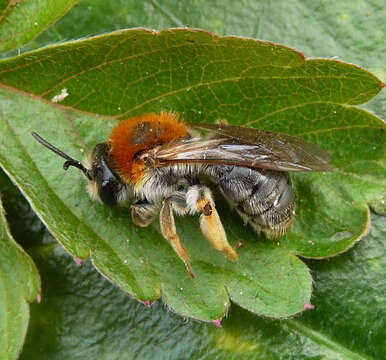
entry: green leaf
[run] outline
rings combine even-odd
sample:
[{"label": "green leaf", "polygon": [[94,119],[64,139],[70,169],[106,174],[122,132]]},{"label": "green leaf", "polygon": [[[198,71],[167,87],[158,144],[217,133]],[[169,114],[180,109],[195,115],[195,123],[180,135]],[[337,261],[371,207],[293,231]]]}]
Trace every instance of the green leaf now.
[{"label": "green leaf", "polygon": [[[35,258],[43,277],[44,293],[42,306],[32,305],[31,324],[23,359],[130,359],[135,358],[154,359],[155,350],[159,358],[179,359],[183,357],[192,359],[215,358],[249,359],[309,358],[355,358],[355,354],[348,353],[348,349],[364,358],[382,359],[384,352],[384,305],[383,277],[374,264],[384,261],[383,241],[385,234],[376,230],[385,226],[385,218],[377,217],[372,220],[371,234],[375,231],[377,238],[370,236],[350,251],[329,261],[309,262],[314,279],[312,302],[317,305],[316,310],[308,312],[295,321],[308,321],[298,331],[287,325],[287,321],[272,321],[259,319],[233,305],[222,330],[212,326],[183,320],[156,302],[150,310],[137,303],[96,275],[90,265],[80,268],[53,246],[42,247]],[[81,0],[76,8],[55,25],[29,44],[28,48],[38,47],[67,39],[75,39],[118,29],[142,26],[157,29],[178,26],[202,27],[219,35],[230,34],[275,41],[300,49],[309,57],[334,57],[362,66],[376,75],[385,82],[385,3],[378,0],[364,0],[352,2],[319,1],[266,1],[240,0],[235,8],[233,1],[171,0],[121,0],[107,1]],[[29,225],[30,216],[11,226],[19,214],[6,207],[12,232],[18,241],[34,234],[36,224]],[[364,106],[380,116],[384,116],[386,92],[384,91]],[[383,200],[369,202],[378,212]],[[49,237],[45,234],[41,239],[44,243]],[[357,283],[358,275],[363,283]]]},{"label": "green leaf", "polygon": [[34,245],[32,253],[41,273],[45,289],[44,304],[31,306],[31,324],[21,359],[30,360],[45,358],[55,359],[145,359],[154,359],[155,347],[158,358],[178,359],[187,358],[194,360],[210,358],[242,360],[257,359],[268,360],[285,359],[383,359],[385,344],[385,297],[383,284],[385,263],[384,244],[386,233],[384,216],[372,216],[372,232],[351,251],[327,261],[308,261],[315,278],[313,296],[314,310],[306,312],[301,318],[277,321],[254,316],[233,304],[228,317],[223,320],[223,327],[219,329],[210,324],[184,320],[169,311],[160,301],[148,308],[130,298],[96,274],[90,262],[86,261],[81,268],[74,266],[73,260],[54,244]]},{"label": "green leaf", "polygon": [[[372,216],[372,232],[357,247],[343,256],[336,257],[328,261],[309,261],[308,263],[314,276],[314,283],[313,302],[315,309],[306,313],[300,319],[293,319],[277,322],[262,319],[250,320],[239,308],[232,312],[229,321],[224,322],[225,335],[217,331],[217,345],[229,348],[235,354],[242,343],[249,343],[250,347],[255,346],[255,352],[261,353],[261,359],[285,359],[289,358],[304,359],[378,359],[383,358],[384,350],[386,344],[384,336],[385,330],[384,314],[386,313],[384,285],[384,270],[386,263],[384,247],[384,240],[386,235],[385,218],[381,216]],[[234,339],[232,346],[227,345],[227,338]],[[248,358],[249,353],[245,354],[243,358]]]},{"label": "green leaf", "polygon": [[32,260],[13,239],[8,227],[1,201],[0,202],[0,335],[0,359],[17,359],[22,347],[26,335],[29,318],[29,306],[27,302],[36,300],[40,292],[40,280],[38,272]]},{"label": "green leaf", "polygon": [[[275,317],[288,316],[303,310],[303,305],[309,301],[311,281],[308,271],[304,264],[293,255],[269,241],[257,242],[248,240],[255,233],[241,229],[240,233],[229,234],[233,243],[240,239],[246,244],[240,249],[240,260],[234,265],[211,247],[201,236],[196,219],[185,219],[177,224],[179,231],[192,256],[192,264],[197,278],[191,281],[184,266],[172,249],[160,235],[158,224],[146,229],[139,229],[130,222],[128,211],[114,212],[99,203],[93,203],[85,193],[85,182],[80,173],[72,172],[65,176],[55,157],[42,149],[29,133],[33,130],[53,130],[65,142],[56,144],[63,148],[70,147],[77,153],[85,148],[85,144],[71,141],[74,128],[83,140],[88,138],[94,143],[107,135],[114,122],[101,118],[65,110],[1,89],[0,101],[3,106],[3,116],[1,123],[2,141],[0,147],[0,158],[3,167],[23,191],[36,211],[52,233],[73,255],[84,258],[90,253],[93,261],[99,271],[116,283],[123,289],[143,301],[157,299],[161,294],[169,306],[182,315],[208,321],[223,317],[229,305],[228,292],[235,301],[255,312]],[[222,202],[223,213],[230,226],[242,227],[239,220],[232,220],[232,215],[226,205]],[[36,118],[36,114],[43,118],[54,118],[56,123],[43,122]],[[18,112],[11,113],[13,108],[19,108]],[[282,274],[278,278],[276,272]]]},{"label": "green leaf", "polygon": [[171,29],[159,33],[143,30],[120,31],[86,40],[54,46],[9,59],[0,62],[0,80],[4,84],[51,100],[66,88],[69,95],[63,99],[62,104],[73,108],[116,117],[121,119],[140,113],[173,107],[183,113],[191,122],[206,119],[226,118],[233,123],[271,125],[279,119],[289,127],[287,119],[283,119],[287,113],[303,117],[308,116],[317,117],[316,111],[332,112],[337,110],[329,104],[353,105],[360,104],[373,98],[381,89],[381,82],[376,77],[354,66],[335,61],[319,59],[305,61],[304,55],[291,49],[271,43],[233,37],[220,38],[201,30]]},{"label": "green leaf", "polygon": [[43,0],[27,1],[3,0],[0,4],[0,52],[8,51],[19,47],[25,44],[38,35],[66,14],[77,2],[77,0]]},{"label": "green leaf", "polygon": [[[35,97],[28,98],[5,88],[1,91],[2,108],[0,162],[29,199],[34,208],[53,234],[73,255],[84,258],[90,253],[97,269],[126,291],[143,301],[156,299],[161,295],[174,310],[182,315],[208,321],[223,317],[229,305],[228,294],[235,302],[256,313],[272,317],[286,317],[302,311],[310,296],[311,281],[307,268],[294,254],[316,257],[326,257],[342,252],[363,236],[369,225],[368,201],[379,201],[385,184],[384,163],[383,122],[373,115],[352,106],[369,100],[381,90],[381,81],[358,67],[327,59],[307,60],[298,52],[275,44],[231,37],[219,38],[202,31],[180,29],[154,33],[142,30],[123,31],[82,41],[55,46],[0,62],[0,81],[9,88],[16,88],[51,100],[62,93],[69,94],[60,101],[66,108],[46,104]],[[71,172],[71,178],[64,177],[56,156],[42,149],[30,136],[30,131],[36,131],[76,158],[107,138],[112,127],[124,117],[163,109],[176,109],[189,122],[205,121],[209,123],[224,117],[231,123],[265,128],[297,135],[320,145],[331,152],[336,170],[330,174],[300,174],[294,177],[298,199],[297,208],[298,216],[292,231],[277,245],[267,240],[260,239],[237,219],[217,196],[221,216],[232,244],[243,239],[244,246],[240,250],[240,261],[233,265],[211,248],[200,235],[196,221],[184,219],[177,224],[181,238],[187,244],[197,278],[192,282],[181,262],[160,235],[158,226],[141,230],[131,224],[127,212],[113,212],[99,204],[93,204],[84,193],[84,181],[79,173]],[[69,108],[107,115],[109,118],[76,112]]]}]

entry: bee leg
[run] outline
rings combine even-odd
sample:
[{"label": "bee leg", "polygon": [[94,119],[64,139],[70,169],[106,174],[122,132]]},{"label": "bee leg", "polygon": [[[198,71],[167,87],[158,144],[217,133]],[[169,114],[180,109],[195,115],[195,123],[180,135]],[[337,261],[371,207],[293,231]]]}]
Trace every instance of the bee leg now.
[{"label": "bee leg", "polygon": [[217,211],[210,191],[206,186],[198,185],[193,185],[187,192],[186,201],[190,212],[193,213],[197,212],[201,213],[200,218],[200,227],[203,234],[214,247],[225,254],[230,260],[237,260],[238,256],[236,252],[227,241],[226,234]]},{"label": "bee leg", "polygon": [[181,209],[178,203],[173,201],[173,197],[170,197],[164,200],[160,213],[160,225],[163,236],[168,240],[185,265],[191,278],[194,278],[195,276],[192,269],[190,264],[188,251],[185,247],[181,242],[177,234],[175,224],[173,211],[174,203],[177,208],[176,210]]},{"label": "bee leg", "polygon": [[151,224],[151,223],[154,219],[159,211],[159,207],[158,205],[146,202],[140,201],[141,202],[134,203],[131,207],[131,214],[133,222],[137,225],[142,226],[140,227],[145,227]]}]

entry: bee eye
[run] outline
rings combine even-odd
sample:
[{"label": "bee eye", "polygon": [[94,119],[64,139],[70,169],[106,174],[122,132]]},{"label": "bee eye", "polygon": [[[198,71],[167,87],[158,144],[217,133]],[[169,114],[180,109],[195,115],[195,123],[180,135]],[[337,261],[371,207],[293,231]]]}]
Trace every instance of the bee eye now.
[{"label": "bee eye", "polygon": [[117,205],[118,201],[117,197],[119,193],[121,187],[120,185],[120,181],[118,180],[114,177],[110,177],[108,180],[104,180],[100,183],[99,188],[99,196],[101,200],[101,201],[107,205],[112,206]]},{"label": "bee eye", "polygon": [[98,195],[102,202],[109,206],[113,206],[117,205],[122,200],[122,196],[121,192],[124,187],[124,185],[118,174],[115,173],[110,166],[109,157],[109,149],[108,144],[104,143],[96,145],[93,154],[93,163],[91,171],[93,181],[96,183],[98,191]]}]

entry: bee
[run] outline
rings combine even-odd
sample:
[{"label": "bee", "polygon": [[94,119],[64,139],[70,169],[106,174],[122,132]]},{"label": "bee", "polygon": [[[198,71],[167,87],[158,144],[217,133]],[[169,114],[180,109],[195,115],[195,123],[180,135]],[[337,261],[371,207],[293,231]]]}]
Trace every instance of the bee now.
[{"label": "bee", "polygon": [[[294,192],[288,171],[331,171],[329,154],[316,145],[288,135],[250,128],[220,124],[194,124],[189,128],[175,113],[163,112],[147,114],[122,121],[112,132],[108,141],[96,145],[87,164],[83,165],[43,139],[37,133],[31,133],[38,142],[66,160],[63,166],[66,171],[71,166],[80,169],[89,181],[88,190],[91,196],[110,206],[131,206],[132,222],[142,227],[148,226],[159,213],[161,232],[184,263],[190,276],[194,277],[187,250],[181,242],[176,229],[174,215],[200,214],[199,220],[202,233],[213,246],[232,260],[237,260],[238,255],[235,249],[230,245],[216,208],[214,198],[208,184],[216,185],[237,213],[259,233],[263,233],[268,238],[278,238],[287,232],[294,220]],[[191,130],[210,132],[208,137],[192,136]]]}]

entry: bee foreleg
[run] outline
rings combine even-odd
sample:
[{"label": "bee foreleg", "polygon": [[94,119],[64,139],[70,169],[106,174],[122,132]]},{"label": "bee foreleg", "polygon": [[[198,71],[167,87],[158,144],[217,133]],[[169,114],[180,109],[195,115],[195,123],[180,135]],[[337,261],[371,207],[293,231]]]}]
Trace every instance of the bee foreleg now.
[{"label": "bee foreleg", "polygon": [[[178,194],[164,200],[160,213],[160,225],[163,236],[169,241],[176,252],[184,263],[188,271],[191,278],[195,277],[191,267],[189,259],[189,255],[186,248],[181,242],[177,234],[175,224],[173,210],[180,211],[182,212],[185,203],[183,197],[180,199]],[[181,199],[182,203],[178,203]]]},{"label": "bee foreleg", "polygon": [[150,225],[159,211],[159,205],[151,203],[145,202],[139,202],[132,205],[131,206],[131,213],[132,219],[135,224],[140,226],[143,227]]},{"label": "bee foreleg", "polygon": [[186,201],[190,213],[200,212],[200,227],[203,234],[216,249],[224,253],[229,258],[232,260],[237,260],[238,256],[235,250],[230,245],[227,240],[226,234],[217,211],[210,191],[206,186],[200,185],[194,185],[187,190]]}]

